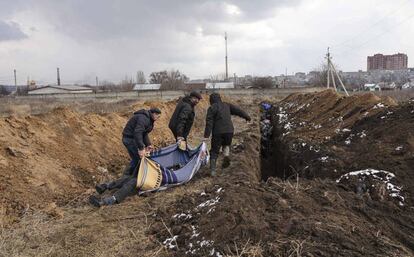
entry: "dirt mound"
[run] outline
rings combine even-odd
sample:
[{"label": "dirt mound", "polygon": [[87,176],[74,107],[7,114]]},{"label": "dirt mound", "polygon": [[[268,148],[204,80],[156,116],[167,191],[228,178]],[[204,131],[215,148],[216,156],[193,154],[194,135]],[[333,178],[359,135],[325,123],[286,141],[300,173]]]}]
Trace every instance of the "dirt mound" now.
[{"label": "dirt mound", "polygon": [[336,178],[348,172],[370,168],[385,170],[396,174],[398,182],[406,182],[405,190],[411,197],[414,193],[412,183],[406,183],[412,181],[413,147],[412,148],[414,117],[414,107],[412,102],[397,106],[395,102],[388,98],[382,99],[371,94],[357,95],[349,97],[341,97],[333,92],[328,90],[316,94],[294,95],[283,101],[274,109],[273,120],[275,129],[274,138],[274,153],[279,155],[275,162],[270,162],[271,166],[277,165],[279,177],[287,177],[297,173],[306,177]]}]

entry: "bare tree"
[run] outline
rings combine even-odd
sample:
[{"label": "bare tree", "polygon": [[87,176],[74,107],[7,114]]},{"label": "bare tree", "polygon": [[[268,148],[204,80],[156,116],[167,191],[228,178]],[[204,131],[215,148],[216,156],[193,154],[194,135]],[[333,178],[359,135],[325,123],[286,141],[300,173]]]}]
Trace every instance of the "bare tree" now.
[{"label": "bare tree", "polygon": [[150,83],[155,84],[162,84],[165,79],[166,81],[167,77],[167,71],[163,70],[165,71],[152,72],[150,75]]},{"label": "bare tree", "polygon": [[171,90],[184,89],[184,83],[188,81],[189,79],[186,75],[182,73],[178,70],[174,70],[166,71],[152,72],[150,75],[150,82],[153,83],[157,84],[161,84],[161,89],[166,90]]},{"label": "bare tree", "polygon": [[137,74],[137,79],[136,83],[138,84],[142,84],[146,83],[146,79],[143,71],[138,71]]}]

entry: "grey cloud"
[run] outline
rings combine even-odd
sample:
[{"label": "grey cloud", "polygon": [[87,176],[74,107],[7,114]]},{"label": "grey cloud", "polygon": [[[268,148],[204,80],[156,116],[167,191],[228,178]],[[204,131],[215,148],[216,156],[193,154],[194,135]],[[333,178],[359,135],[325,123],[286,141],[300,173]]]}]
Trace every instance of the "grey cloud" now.
[{"label": "grey cloud", "polygon": [[12,22],[7,23],[3,21],[0,21],[0,41],[19,40],[27,38],[27,35],[21,31],[19,24]]},{"label": "grey cloud", "polygon": [[[217,28],[219,24],[228,24],[239,22],[243,19],[244,23],[257,19],[263,19],[274,14],[274,9],[284,6],[298,4],[300,0],[289,1],[285,0],[274,1],[270,0],[252,1],[219,0],[199,1],[184,0],[179,2],[167,0],[159,1],[140,1],[126,0],[122,1],[100,0],[92,0],[88,1],[74,0],[50,1],[43,0],[38,4],[32,4],[32,9],[41,13],[55,26],[56,30],[78,40],[103,40],[117,38],[143,38],[154,37],[164,38],[175,31],[191,33],[195,33],[195,26],[211,28]],[[226,3],[238,6],[242,13],[239,17],[233,17],[226,12]],[[208,29],[209,33],[221,34],[222,31]]]}]

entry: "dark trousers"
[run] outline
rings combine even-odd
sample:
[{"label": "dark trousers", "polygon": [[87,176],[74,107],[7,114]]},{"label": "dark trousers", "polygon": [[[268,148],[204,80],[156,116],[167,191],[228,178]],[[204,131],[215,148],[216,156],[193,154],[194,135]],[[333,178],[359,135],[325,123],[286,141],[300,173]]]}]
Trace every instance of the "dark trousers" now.
[{"label": "dark trousers", "polygon": [[[170,131],[173,133],[176,143],[178,138],[178,137],[176,133],[172,130]],[[181,137],[183,137],[186,142],[187,140],[188,135],[184,136]]]},{"label": "dark trousers", "polygon": [[131,176],[132,174],[137,172],[137,167],[140,163],[140,159],[141,160],[138,154],[138,148],[135,143],[135,140],[132,138],[123,137],[122,141],[127,150],[129,155],[131,159],[130,164],[130,172]]},{"label": "dark trousers", "polygon": [[212,136],[211,143],[210,158],[213,159],[217,159],[220,151],[220,148],[223,146],[230,146],[232,142],[233,134],[234,133],[225,133],[221,134],[213,134]]},{"label": "dark trousers", "polygon": [[122,177],[114,181],[110,182],[107,186],[109,190],[118,189],[114,194],[115,197],[118,203],[122,202],[128,196],[136,194],[138,191],[136,187],[138,171],[139,166],[141,159],[138,154],[138,148],[135,143],[134,139],[132,138],[123,137],[122,141],[127,150],[129,154],[131,159],[129,167],[126,168]]},{"label": "dark trousers", "polygon": [[119,203],[120,203],[127,197],[138,193],[138,190],[136,186],[137,182],[137,177],[135,176],[125,176],[125,178],[123,177],[120,179],[110,183],[119,183],[115,185],[119,188],[114,194],[114,195],[118,204]]}]

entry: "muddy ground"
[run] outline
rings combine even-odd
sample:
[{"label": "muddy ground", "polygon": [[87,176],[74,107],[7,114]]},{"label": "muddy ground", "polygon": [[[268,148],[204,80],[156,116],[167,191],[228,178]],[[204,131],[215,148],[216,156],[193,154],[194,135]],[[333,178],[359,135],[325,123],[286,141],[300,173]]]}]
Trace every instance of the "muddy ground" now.
[{"label": "muddy ground", "polygon": [[[410,102],[399,104],[389,98],[383,99],[370,94],[345,98],[329,91],[319,93],[291,96],[280,102],[268,100],[274,107],[267,112],[272,129],[265,149],[261,146],[260,121],[264,113],[259,109],[261,99],[229,99],[245,108],[254,117],[251,125],[235,117],[236,131],[230,167],[219,170],[219,177],[211,178],[205,168],[188,184],[162,192],[129,199],[124,203],[99,209],[89,206],[86,201],[95,183],[113,178],[121,173],[127,157],[118,137],[131,111],[126,110],[106,114],[82,113],[69,108],[58,109],[46,114],[23,117],[11,117],[0,120],[0,158],[2,202],[2,222],[0,256],[258,256],[414,256],[414,213],[412,194],[414,104]],[[152,136],[158,147],[172,142],[172,135],[164,133],[168,118],[174,107],[174,102],[154,103],[136,103],[133,107],[160,105],[167,115],[158,124]],[[386,181],[368,175],[340,177],[350,172],[369,168],[391,172],[396,175]],[[203,102],[197,108],[198,118],[191,139],[194,144],[200,141],[207,103]],[[389,190],[387,182],[400,189],[397,195]]]}]

